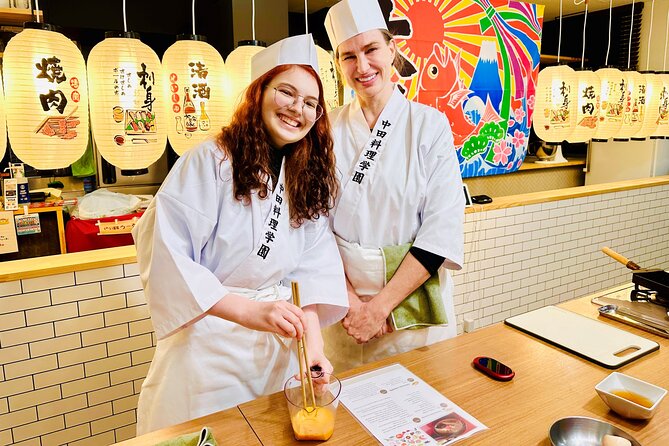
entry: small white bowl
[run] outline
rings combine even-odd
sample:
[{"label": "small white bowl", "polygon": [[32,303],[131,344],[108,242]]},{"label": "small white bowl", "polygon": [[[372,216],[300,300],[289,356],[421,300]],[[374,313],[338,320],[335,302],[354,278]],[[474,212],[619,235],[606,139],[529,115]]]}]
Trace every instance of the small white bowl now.
[{"label": "small white bowl", "polygon": [[[649,419],[653,417],[661,401],[667,393],[667,390],[649,383],[618,372],[614,372],[596,385],[595,389],[604,402],[614,411],[627,418],[636,419]],[[624,390],[629,391],[644,397],[652,402],[652,406],[648,408],[622,397],[616,395],[610,392],[617,390]]]}]

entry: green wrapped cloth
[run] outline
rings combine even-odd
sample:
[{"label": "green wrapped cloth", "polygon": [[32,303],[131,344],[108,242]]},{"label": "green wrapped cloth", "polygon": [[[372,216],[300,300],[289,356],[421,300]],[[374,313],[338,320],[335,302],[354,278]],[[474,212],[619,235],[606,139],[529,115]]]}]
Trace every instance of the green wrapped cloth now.
[{"label": "green wrapped cloth", "polygon": [[157,444],[154,446],[218,446],[212,432],[208,427],[204,427],[201,431],[183,435]]},{"label": "green wrapped cloth", "polygon": [[[438,272],[436,272],[419,287],[402,301],[391,313],[393,323],[395,330],[410,329],[418,329],[436,325],[444,325],[448,323],[446,311],[441,294]],[[386,270],[386,283],[391,279],[411,247],[411,243],[400,245],[381,248]]]},{"label": "green wrapped cloth", "polygon": [[92,137],[89,130],[88,138],[88,142],[87,147],[83,155],[76,161],[71,165],[72,176],[80,178],[91,176],[96,174],[96,163],[94,154],[93,150],[93,146]]}]

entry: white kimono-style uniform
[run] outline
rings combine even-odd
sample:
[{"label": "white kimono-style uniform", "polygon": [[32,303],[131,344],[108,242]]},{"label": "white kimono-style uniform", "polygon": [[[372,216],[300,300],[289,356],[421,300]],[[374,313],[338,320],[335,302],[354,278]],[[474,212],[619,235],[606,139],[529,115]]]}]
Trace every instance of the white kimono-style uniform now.
[{"label": "white kimono-style uniform", "polygon": [[316,305],[321,327],[327,327],[345,316],[348,307],[343,270],[335,242],[326,217],[304,222],[299,228],[291,228],[283,178],[283,165],[277,185],[265,200],[254,196],[248,206],[234,198],[231,165],[213,141],[207,141],[187,152],[178,160],[133,232],[137,249],[137,258],[153,325],[158,339],[155,355],[139,396],[137,433],[141,434],[234,406],[259,396],[281,390],[285,381],[300,370],[290,340],[271,333],[252,330],[220,318],[203,314],[226,295],[236,293],[262,302],[291,298],[290,281],[298,281],[302,306]]},{"label": "white kimono-style uniform", "polygon": [[414,246],[446,258],[438,272],[441,292],[448,319],[448,326],[435,326],[423,329],[396,331],[358,346],[339,324],[324,330],[326,354],[338,372],[381,358],[430,344],[456,335],[456,322],[452,292],[452,280],[447,269],[461,269],[463,261],[464,196],[460,171],[449,124],[445,116],[435,109],[419,103],[408,101],[396,88],[371,133],[357,99],[331,113],[338,169],[342,184],[336,208],[331,219],[347,277],[359,296],[375,296],[385,286],[385,264],[379,248],[412,242]]}]

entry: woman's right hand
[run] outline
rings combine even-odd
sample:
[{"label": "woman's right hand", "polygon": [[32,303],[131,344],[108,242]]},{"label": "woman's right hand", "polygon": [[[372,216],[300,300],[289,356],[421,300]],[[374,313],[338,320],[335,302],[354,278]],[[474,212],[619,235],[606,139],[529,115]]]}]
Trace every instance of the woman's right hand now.
[{"label": "woman's right hand", "polygon": [[284,337],[301,339],[304,332],[305,321],[302,309],[286,301],[280,301],[264,302],[248,301],[253,304],[240,324],[248,328],[255,330],[276,333]]},{"label": "woman's right hand", "polygon": [[284,337],[301,339],[304,332],[305,320],[304,312],[298,307],[286,301],[257,302],[234,294],[229,294],[214,305],[208,313],[236,323],[250,329],[274,333]]}]

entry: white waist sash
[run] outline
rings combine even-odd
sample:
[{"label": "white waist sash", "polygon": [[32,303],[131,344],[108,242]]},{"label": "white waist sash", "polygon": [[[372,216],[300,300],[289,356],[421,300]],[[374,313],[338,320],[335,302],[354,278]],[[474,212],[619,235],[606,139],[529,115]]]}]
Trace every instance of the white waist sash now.
[{"label": "white waist sash", "polygon": [[385,266],[385,262],[380,248],[366,248],[356,243],[349,242],[340,237],[335,235],[336,240],[343,263],[346,276],[356,292],[360,296],[373,296],[382,290],[385,285],[385,279],[386,273]]},{"label": "white waist sash", "polygon": [[[227,290],[234,294],[236,294],[247,298],[250,300],[260,302],[270,302],[282,300],[291,301],[292,299],[292,293],[290,288],[276,284],[260,290],[249,289],[247,288],[226,286]],[[285,338],[276,333],[272,333],[275,339],[286,349],[290,348],[292,340],[291,338]]]}]

